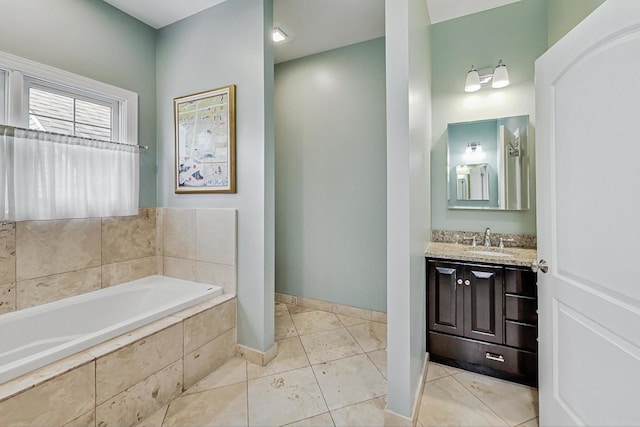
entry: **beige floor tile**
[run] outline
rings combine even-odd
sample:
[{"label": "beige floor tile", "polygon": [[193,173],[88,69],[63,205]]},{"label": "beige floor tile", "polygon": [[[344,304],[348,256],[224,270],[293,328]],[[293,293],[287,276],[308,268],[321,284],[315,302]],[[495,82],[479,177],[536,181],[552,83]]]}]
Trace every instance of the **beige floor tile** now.
[{"label": "beige floor tile", "polygon": [[441,365],[444,369],[447,372],[451,375],[454,375],[459,373],[468,372],[462,369],[446,365],[442,364]]},{"label": "beige floor tile", "polygon": [[135,427],[162,427],[169,405],[168,403]]},{"label": "beige floor tile", "polygon": [[420,405],[418,420],[426,427],[436,426],[440,427],[451,426],[461,427],[466,426],[480,427],[485,426],[507,426],[502,420],[469,391],[452,377],[451,376],[432,381],[426,383]]},{"label": "beige floor tile", "polygon": [[324,413],[328,410],[311,368],[307,367],[248,381],[249,426],[276,426],[290,423]]},{"label": "beige floor tile", "polygon": [[287,306],[289,313],[293,315],[294,314],[305,313],[313,311],[318,311],[307,307],[291,304],[287,304]]},{"label": "beige floor tile", "polygon": [[335,427],[333,420],[329,412],[325,412],[327,413],[322,414],[292,423],[282,427]]},{"label": "beige floor tile", "polygon": [[275,333],[274,331],[275,339],[277,340],[298,335],[290,314],[287,312],[281,311],[275,312]]},{"label": "beige floor tile", "polygon": [[339,329],[335,329],[308,335],[299,336],[301,340],[310,362],[312,365],[359,354],[364,352],[361,347],[343,326]]},{"label": "beige floor tile", "polygon": [[242,382],[247,380],[247,363],[246,359],[239,357],[234,357],[212,373],[191,387],[182,394],[185,395],[196,393]]},{"label": "beige floor tile", "polygon": [[374,364],[386,379],[387,377],[387,353],[386,349],[382,349],[367,353],[367,355]]},{"label": "beige floor tile", "polygon": [[289,312],[286,304],[284,303],[276,302],[275,305],[275,313],[285,312]]},{"label": "beige floor tile", "polygon": [[366,355],[362,354],[312,366],[314,372],[328,406],[331,411],[378,397],[386,394],[386,380]]},{"label": "beige floor tile", "polygon": [[177,398],[169,406],[163,427],[186,426],[247,426],[247,385],[244,381],[239,383]]},{"label": "beige floor tile", "polygon": [[347,328],[352,335],[364,350],[367,352],[386,348],[387,342],[386,338],[387,332],[387,325],[382,323],[374,322],[369,322],[364,324],[352,326]]},{"label": "beige floor tile", "polygon": [[265,366],[260,366],[252,363],[248,363],[248,378],[251,379],[262,377],[309,366],[310,364],[299,337],[295,337],[287,338],[277,341],[278,349],[278,353],[276,357]]},{"label": "beige floor tile", "polygon": [[336,427],[355,427],[360,426],[364,427],[375,426],[383,426],[385,418],[386,396],[382,396],[377,398],[357,404],[333,411],[331,414],[335,423]]},{"label": "beige floor tile", "polygon": [[538,413],[538,393],[536,389],[522,385],[501,380],[469,372],[455,374],[454,378],[464,386],[511,426],[517,425],[537,417]]},{"label": "beige floor tile", "polygon": [[530,420],[517,426],[518,427],[539,427],[539,420],[536,416],[536,418]]},{"label": "beige floor tile", "polygon": [[291,315],[293,321],[297,330],[300,335],[309,334],[343,327],[343,325],[335,314],[322,311],[311,311],[309,312],[299,313]]},{"label": "beige floor tile", "polygon": [[370,322],[367,320],[363,319],[349,316],[340,314],[335,314],[338,318],[344,325],[346,327],[357,325]]},{"label": "beige floor tile", "polygon": [[426,382],[432,381],[450,375],[447,371],[444,366],[433,362],[429,362],[427,371]]}]

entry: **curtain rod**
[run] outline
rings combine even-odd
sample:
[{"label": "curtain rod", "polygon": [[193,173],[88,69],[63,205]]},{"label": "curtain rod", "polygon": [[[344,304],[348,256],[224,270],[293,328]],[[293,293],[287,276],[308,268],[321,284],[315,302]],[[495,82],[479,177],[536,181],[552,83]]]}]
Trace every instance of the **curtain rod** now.
[{"label": "curtain rod", "polygon": [[30,132],[35,132],[39,134],[49,135],[59,137],[75,138],[87,141],[119,145],[127,146],[132,147],[137,147],[143,150],[149,150],[149,146],[145,145],[126,144],[126,143],[119,142],[107,140],[101,140],[93,138],[84,137],[64,134],[46,131],[42,131],[34,129],[29,129],[13,126],[4,125],[0,125],[0,129],[6,129],[23,131]]}]

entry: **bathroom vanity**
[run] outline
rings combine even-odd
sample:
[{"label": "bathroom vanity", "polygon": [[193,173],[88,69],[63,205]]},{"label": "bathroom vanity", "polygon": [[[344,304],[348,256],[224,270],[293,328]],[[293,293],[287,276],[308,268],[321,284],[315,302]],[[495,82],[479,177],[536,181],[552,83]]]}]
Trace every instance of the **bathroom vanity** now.
[{"label": "bathroom vanity", "polygon": [[433,361],[533,386],[537,386],[537,295],[536,274],[531,271],[530,264],[535,259],[536,251],[532,249],[501,249],[483,250],[460,244],[431,243],[426,251],[427,279],[427,349]]}]

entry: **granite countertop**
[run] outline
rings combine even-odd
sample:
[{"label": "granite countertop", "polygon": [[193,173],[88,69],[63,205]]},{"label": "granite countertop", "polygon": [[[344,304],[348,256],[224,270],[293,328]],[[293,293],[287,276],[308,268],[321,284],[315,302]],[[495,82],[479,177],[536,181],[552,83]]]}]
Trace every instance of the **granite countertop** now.
[{"label": "granite countertop", "polygon": [[[537,251],[534,249],[529,249],[505,247],[503,250],[496,247],[487,248],[483,246],[471,247],[473,246],[465,244],[443,243],[430,242],[425,251],[426,257],[436,259],[466,261],[505,265],[524,266],[529,267],[532,261],[537,260]],[[469,251],[484,251],[499,252],[514,255],[509,257],[500,257],[470,253]]]}]

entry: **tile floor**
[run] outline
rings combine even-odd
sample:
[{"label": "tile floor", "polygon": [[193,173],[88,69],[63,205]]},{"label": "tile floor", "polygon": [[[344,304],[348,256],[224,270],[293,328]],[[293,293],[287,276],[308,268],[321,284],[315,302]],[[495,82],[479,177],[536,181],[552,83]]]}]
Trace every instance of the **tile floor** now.
[{"label": "tile floor", "polygon": [[[193,426],[382,426],[386,401],[386,324],[278,303],[276,309],[275,333],[279,351],[277,357],[264,368],[235,357],[139,425],[151,427]],[[418,426],[510,426],[537,427],[537,390],[530,388],[430,362],[418,420]]]}]

